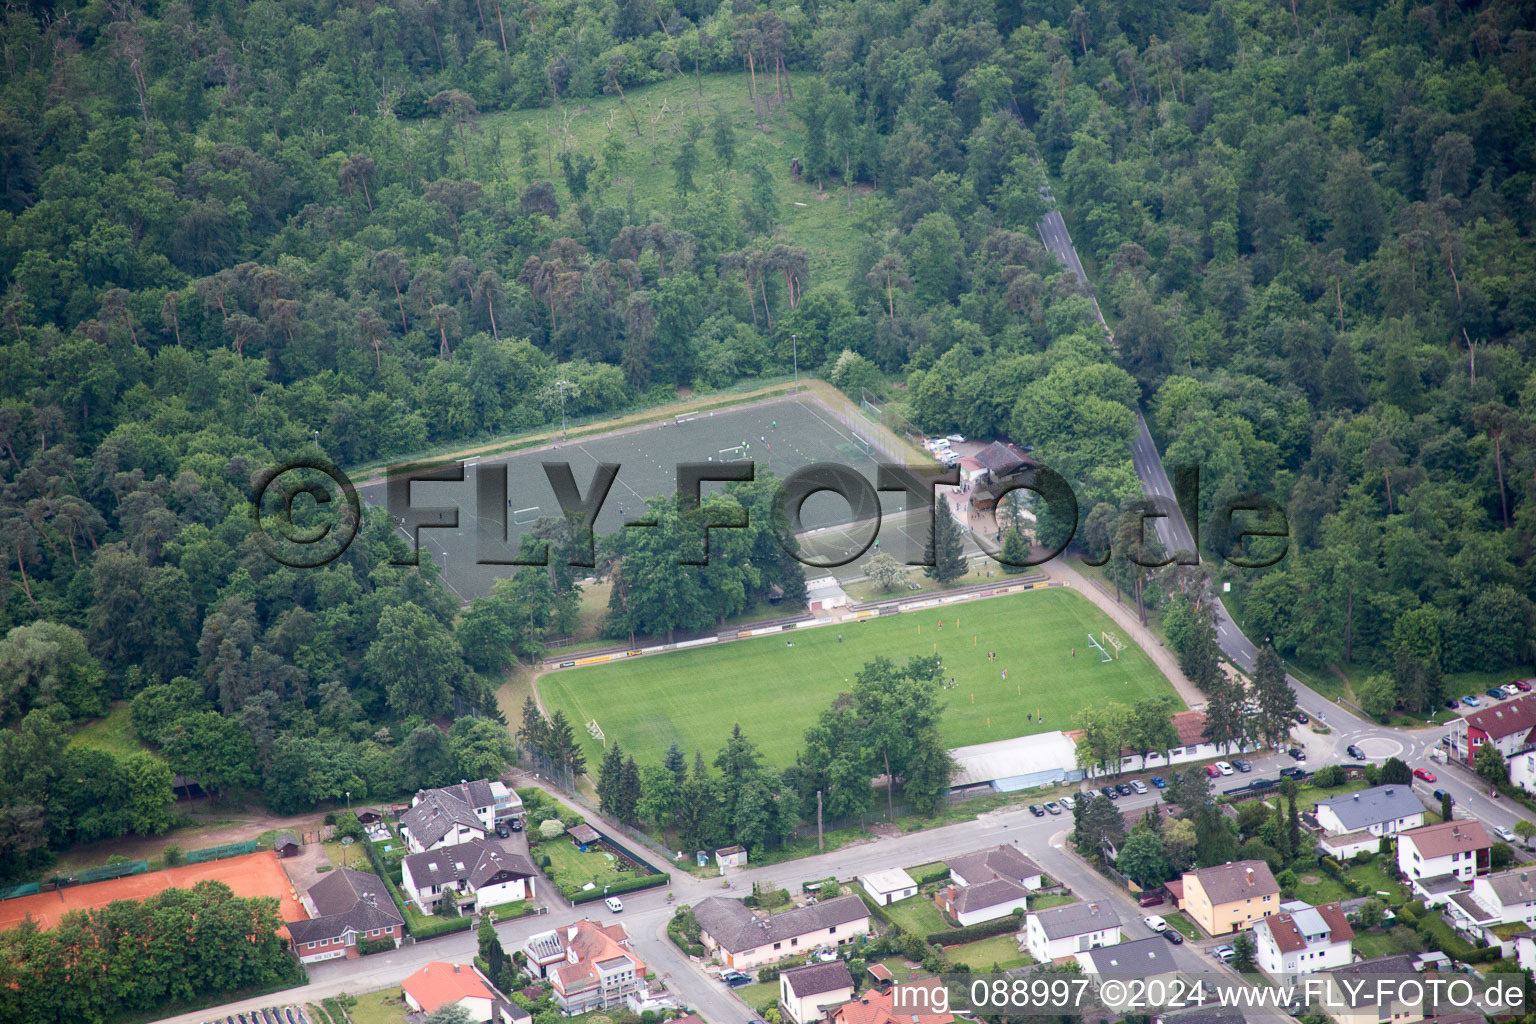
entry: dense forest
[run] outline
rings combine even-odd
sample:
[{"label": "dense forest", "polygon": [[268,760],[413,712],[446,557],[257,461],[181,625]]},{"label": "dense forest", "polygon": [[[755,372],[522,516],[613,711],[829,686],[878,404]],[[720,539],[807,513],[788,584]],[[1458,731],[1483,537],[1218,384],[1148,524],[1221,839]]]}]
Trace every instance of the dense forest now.
[{"label": "dense forest", "polygon": [[[1121,536],[1114,519],[1140,492],[1126,447],[1142,407],[1170,462],[1202,467],[1202,511],[1247,490],[1275,496],[1293,524],[1288,556],[1270,570],[1229,574],[1247,628],[1299,662],[1363,667],[1378,705],[1426,706],[1440,696],[1443,673],[1531,662],[1536,529],[1536,421],[1532,9],[1508,1],[1431,6],[1354,0],[1114,2],[666,0],[378,2],[113,2],[14,5],[4,13],[0,137],[0,529],[7,580],[0,606],[0,739],[50,752],[24,766],[6,757],[0,875],[18,875],[75,834],[73,803],[57,797],[70,725],[131,699],[135,734],[174,769],[216,791],[261,788],[279,809],[484,771],[509,753],[492,697],[503,648],[526,657],[571,621],[578,592],[567,575],[523,570],[466,614],[424,566],[401,569],[404,541],[375,513],[344,557],[321,572],[278,566],[253,541],[244,501],[255,475],[278,460],[320,451],[349,467],[538,427],[567,414],[587,417],[789,372],[792,361],[850,391],[879,390],[922,429],[1014,438],[1074,484],[1087,549]],[[1039,242],[1048,180],[1072,228],[1113,335],[1101,330],[1087,292]],[[1152,603],[1187,600],[1187,574],[1143,573],[1119,557],[1110,569]],[[853,245],[786,230],[790,207],[812,202],[849,225]],[[610,632],[673,628],[640,604],[614,607]],[[575,111],[600,102],[613,108],[600,143],[569,130]],[[658,135],[651,89],[691,96]],[[714,582],[748,599],[771,572]],[[757,145],[778,134],[795,152]]]}]

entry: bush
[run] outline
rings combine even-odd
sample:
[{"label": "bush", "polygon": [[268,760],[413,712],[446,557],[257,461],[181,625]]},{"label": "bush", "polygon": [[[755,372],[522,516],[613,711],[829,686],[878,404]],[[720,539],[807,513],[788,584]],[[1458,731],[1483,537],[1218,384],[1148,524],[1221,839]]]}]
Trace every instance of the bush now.
[{"label": "bush", "polygon": [[335,812],[327,812],[324,816],[323,820],[325,825],[330,826],[334,826],[337,821],[337,816]]},{"label": "bush", "polygon": [[670,876],[666,874],[656,874],[609,883],[606,894],[601,887],[583,891],[577,886],[562,887],[562,892],[570,903],[577,904],[586,903],[627,892],[645,889],[667,884],[670,880]]},{"label": "bush", "polygon": [[953,945],[966,943],[994,936],[1018,931],[1022,923],[1023,911],[1017,910],[1011,914],[1002,918],[944,932],[932,933],[926,936],[926,943],[942,945]]},{"label": "bush", "polygon": [[327,872],[333,869],[332,865],[327,864],[319,866],[315,869],[317,873],[322,873]]},{"label": "bush", "polygon": [[1335,765],[1328,765],[1318,769],[1314,774],[1312,781],[1313,785],[1319,788],[1329,788],[1341,784],[1343,780],[1341,770]]},{"label": "bush", "polygon": [[1490,852],[1490,867],[1496,871],[1511,864],[1514,859],[1514,853],[1512,848],[1509,844],[1496,840],[1492,845]]},{"label": "bush", "polygon": [[395,940],[385,937],[378,938],[360,938],[358,942],[359,955],[364,956],[380,952],[390,951],[396,948]]},{"label": "bush", "polygon": [[174,867],[179,866],[185,862],[185,854],[179,845],[175,844],[171,844],[166,847],[163,852],[163,861],[166,867]]},{"label": "bush", "polygon": [[539,826],[539,832],[544,839],[553,839],[558,837],[566,831],[566,826],[559,819],[551,818],[542,821]]},{"label": "bush", "polygon": [[940,863],[932,866],[929,870],[919,873],[909,873],[916,884],[920,886],[949,879],[950,870],[947,865]]}]

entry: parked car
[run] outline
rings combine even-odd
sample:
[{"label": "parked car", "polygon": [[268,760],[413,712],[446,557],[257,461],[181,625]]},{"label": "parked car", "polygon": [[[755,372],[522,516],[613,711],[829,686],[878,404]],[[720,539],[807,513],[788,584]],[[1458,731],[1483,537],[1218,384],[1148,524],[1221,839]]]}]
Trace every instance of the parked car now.
[{"label": "parked car", "polygon": [[1153,915],[1143,917],[1143,923],[1154,931],[1160,933],[1168,928],[1167,922],[1162,917]]},{"label": "parked car", "polygon": [[1235,770],[1231,763],[1224,761],[1218,761],[1215,766],[1222,776],[1229,776],[1233,774]]},{"label": "parked car", "polygon": [[1051,801],[1044,804],[1044,808],[1050,815],[1059,815],[1062,813],[1062,809],[1056,801]]},{"label": "parked car", "polygon": [[1445,734],[1440,738],[1439,743],[1440,746],[1449,746],[1451,738],[1449,734]]},{"label": "parked car", "polygon": [[1215,778],[1220,776],[1219,770],[1213,765],[1209,765],[1205,767],[1205,772],[1209,778],[1210,777]]},{"label": "parked car", "polygon": [[1217,947],[1213,950],[1213,954],[1224,963],[1228,963],[1236,957],[1236,949],[1230,945],[1222,945]]},{"label": "parked car", "polygon": [[1232,764],[1239,773],[1248,773],[1252,771],[1252,765],[1250,761],[1240,758],[1233,758]]},{"label": "parked car", "polygon": [[1526,680],[1516,680],[1509,684],[1513,686],[1520,692],[1530,692],[1532,688],[1531,683]]},{"label": "parked car", "polygon": [[1494,699],[1502,699],[1505,695],[1502,688],[1490,688],[1485,691],[1486,695]]},{"label": "parked car", "polygon": [[1481,706],[1481,701],[1476,695],[1466,695],[1461,698],[1461,703],[1466,706],[1475,707]]},{"label": "parked car", "polygon": [[1129,796],[1133,792],[1129,785],[1122,783],[1117,783],[1114,788],[1117,793],[1121,796]]},{"label": "parked car", "polygon": [[1298,710],[1293,715],[1295,721],[1299,724],[1308,724],[1310,720],[1307,714],[1304,711]]},{"label": "parked car", "polygon": [[1501,687],[1505,697],[1513,697],[1522,691],[1512,683],[1511,683]]},{"label": "parked car", "polygon": [[1417,768],[1412,771],[1413,778],[1432,783],[1438,780],[1436,775],[1426,769],[1421,768]]},{"label": "parked car", "polygon": [[1133,791],[1138,794],[1145,794],[1148,790],[1147,785],[1139,780],[1132,780],[1130,784]]},{"label": "parked car", "polygon": [[839,958],[835,950],[823,948],[818,950],[815,955],[815,961],[822,963],[829,963],[837,961]]},{"label": "parked car", "polygon": [[1185,941],[1183,937],[1175,928],[1169,928],[1161,933],[1164,938],[1172,944],[1177,945],[1181,944]]},{"label": "parked car", "polygon": [[1298,747],[1293,747],[1287,753],[1295,760],[1299,762],[1304,762],[1306,759],[1306,754],[1304,750]]},{"label": "parked car", "polygon": [[1433,799],[1440,801],[1448,799],[1450,804],[1454,806],[1456,801],[1453,795],[1449,794],[1445,791],[1436,789],[1433,793]]},{"label": "parked car", "polygon": [[1279,773],[1280,777],[1287,777],[1299,780],[1306,777],[1308,773],[1302,768],[1291,766],[1280,768]]},{"label": "parked car", "polygon": [[1158,775],[1150,780],[1152,786],[1157,789],[1164,789],[1167,785],[1167,781]]},{"label": "parked car", "polygon": [[1350,744],[1347,748],[1347,755],[1351,758],[1358,760],[1365,760],[1366,756],[1363,751],[1358,745]]},{"label": "parked car", "polygon": [[1503,826],[1495,826],[1494,830],[1497,836],[1504,842],[1514,844],[1517,839],[1516,835],[1510,828]]},{"label": "parked car", "polygon": [[510,826],[504,821],[498,821],[495,825],[495,831],[497,836],[501,838],[508,838],[511,834]]},{"label": "parked car", "polygon": [[524,826],[522,820],[519,818],[515,817],[510,820],[510,830],[513,832],[518,832],[523,831]]},{"label": "parked car", "polygon": [[1148,890],[1142,892],[1138,898],[1138,905],[1144,908],[1159,905],[1164,903],[1164,897],[1160,891],[1154,891]]},{"label": "parked car", "polygon": [[948,435],[946,439],[947,440],[953,443],[962,443],[966,441],[965,435],[955,434]]},{"label": "parked car", "polygon": [[1115,800],[1118,799],[1118,795],[1112,787],[1105,785],[1099,790],[1100,794],[1111,800]]},{"label": "parked car", "polygon": [[1076,798],[1069,795],[1059,798],[1059,804],[1064,808],[1068,810],[1074,809],[1076,804]]},{"label": "parked car", "polygon": [[1455,711],[1459,710],[1461,703],[1458,699],[1450,699],[1445,702],[1445,707],[1449,710]]},{"label": "parked car", "polygon": [[608,910],[613,913],[621,913],[623,910],[623,905],[620,899],[616,897],[607,897],[604,902]]},{"label": "parked car", "polygon": [[1036,817],[1044,817],[1046,813],[1040,805],[1032,804],[1028,806],[1029,812]]},{"label": "parked car", "polygon": [[745,984],[750,984],[753,980],[751,976],[738,970],[732,969],[727,969],[720,972],[720,979],[732,987],[738,987]]}]

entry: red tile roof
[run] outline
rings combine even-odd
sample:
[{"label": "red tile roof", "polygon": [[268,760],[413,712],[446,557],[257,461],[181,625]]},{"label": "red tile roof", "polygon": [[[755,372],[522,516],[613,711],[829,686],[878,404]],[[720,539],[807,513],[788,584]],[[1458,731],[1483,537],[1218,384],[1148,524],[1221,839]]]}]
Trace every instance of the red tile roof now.
[{"label": "red tile roof", "polygon": [[431,962],[405,980],[401,987],[429,1014],[444,1004],[457,1002],[466,997],[494,999],[494,994],[473,966],[438,962]]},{"label": "red tile roof", "polygon": [[1455,820],[1440,824],[1425,826],[1399,833],[1399,842],[1409,838],[1422,857],[1435,858],[1461,852],[1491,849],[1491,841],[1481,823],[1474,820]]},{"label": "red tile roof", "polygon": [[1495,741],[1515,734],[1528,734],[1536,729],[1536,693],[1486,708],[1466,716],[1467,726],[1477,728]]},{"label": "red tile roof", "polygon": [[1178,734],[1180,745],[1185,747],[1196,746],[1207,742],[1205,735],[1207,720],[1204,712],[1191,710],[1174,714],[1171,720]]},{"label": "red tile roof", "polygon": [[[926,1004],[931,1009],[931,994],[934,988],[943,987],[937,978],[921,982],[914,982],[896,985],[887,993],[867,992],[861,997],[838,1008],[833,1017],[834,1024],[924,1024],[951,1024],[956,1019],[951,1013],[915,1012]],[[899,1013],[894,1010],[898,992],[901,1001]],[[914,995],[920,1001],[914,1006]]]}]

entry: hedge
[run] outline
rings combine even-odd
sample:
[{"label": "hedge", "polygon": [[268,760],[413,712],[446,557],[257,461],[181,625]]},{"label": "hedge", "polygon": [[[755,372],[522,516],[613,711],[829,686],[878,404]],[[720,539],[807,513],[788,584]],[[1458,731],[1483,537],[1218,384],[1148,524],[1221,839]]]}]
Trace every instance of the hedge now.
[{"label": "hedge", "polygon": [[926,943],[938,945],[958,945],[1020,930],[1023,914],[1021,910],[1001,918],[943,932],[929,934],[925,939]]},{"label": "hedge", "polygon": [[919,886],[948,879],[950,875],[950,870],[946,864],[940,863],[934,865],[927,871],[920,874],[909,872],[911,879]]},{"label": "hedge", "polygon": [[606,892],[599,888],[584,890],[574,886],[563,887],[562,892],[571,904],[581,904],[628,892],[651,888],[670,883],[670,874],[656,874],[612,883],[607,886]]},{"label": "hedge", "polygon": [[380,952],[392,951],[397,947],[394,939],[385,937],[377,938],[365,938],[359,938],[358,947],[359,955],[364,956]]},{"label": "hedge", "polygon": [[853,892],[860,898],[872,915],[891,928],[904,933],[904,929],[892,919],[887,908],[874,900],[861,885],[853,885]]}]

